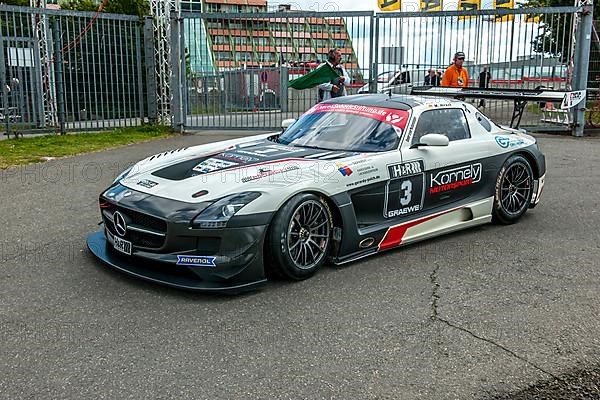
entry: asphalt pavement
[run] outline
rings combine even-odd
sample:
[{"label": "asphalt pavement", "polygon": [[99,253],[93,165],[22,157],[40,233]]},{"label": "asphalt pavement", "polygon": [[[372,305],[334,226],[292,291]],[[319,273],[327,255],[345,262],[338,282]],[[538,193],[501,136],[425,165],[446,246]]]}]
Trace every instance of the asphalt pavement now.
[{"label": "asphalt pavement", "polygon": [[129,164],[148,155],[174,148],[231,138],[216,132],[173,138],[0,171],[0,399],[158,398],[196,399],[479,399],[525,392],[529,386],[558,378],[571,371],[597,368],[600,363],[600,156],[600,139],[539,136],[540,144],[548,159],[547,185],[540,205],[514,226],[487,225],[395,250],[341,267],[328,267],[309,280],[295,283],[279,281],[270,283],[261,291],[234,297],[210,296],[180,291],[142,282],[106,268],[88,253],[85,243],[86,236],[99,228],[98,194]]}]

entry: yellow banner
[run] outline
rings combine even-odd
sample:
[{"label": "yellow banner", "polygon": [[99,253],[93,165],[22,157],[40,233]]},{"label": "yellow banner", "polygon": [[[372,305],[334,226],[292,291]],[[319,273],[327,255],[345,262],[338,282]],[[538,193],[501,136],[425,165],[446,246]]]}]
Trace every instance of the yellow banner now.
[{"label": "yellow banner", "polygon": [[[493,8],[495,9],[504,8],[513,9],[514,7],[514,0],[494,0],[493,3]],[[496,15],[494,20],[496,21],[494,22],[504,22],[511,21],[514,19],[514,15],[507,15],[499,16],[501,15]]]},{"label": "yellow banner", "polygon": [[380,10],[385,12],[388,11],[400,11],[401,9],[401,4],[400,0],[378,0],[378,6]]},{"label": "yellow banner", "polygon": [[[458,10],[461,11],[473,11],[481,9],[481,0],[459,0],[458,6]],[[460,16],[459,19],[460,20],[475,18],[478,18],[475,16]]]},{"label": "yellow banner", "polygon": [[443,0],[420,0],[420,9],[422,12],[441,11],[442,11],[443,5]]}]

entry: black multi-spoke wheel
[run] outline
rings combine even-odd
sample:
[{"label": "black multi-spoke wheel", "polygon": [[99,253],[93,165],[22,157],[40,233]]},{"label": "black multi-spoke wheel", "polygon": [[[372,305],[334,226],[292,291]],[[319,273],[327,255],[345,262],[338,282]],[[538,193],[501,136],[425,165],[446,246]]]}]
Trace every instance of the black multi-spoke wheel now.
[{"label": "black multi-spoke wheel", "polygon": [[534,178],[530,164],[524,157],[516,155],[509,158],[505,163],[498,175],[496,186],[493,215],[495,221],[505,224],[510,224],[516,222],[528,209],[532,198]]},{"label": "black multi-spoke wheel", "polygon": [[290,278],[299,280],[307,278],[316,272],[325,261],[329,250],[332,226],[331,219],[331,214],[326,202],[322,199],[312,194],[299,194],[288,201],[279,211],[272,222],[269,240],[271,258],[281,272]]}]

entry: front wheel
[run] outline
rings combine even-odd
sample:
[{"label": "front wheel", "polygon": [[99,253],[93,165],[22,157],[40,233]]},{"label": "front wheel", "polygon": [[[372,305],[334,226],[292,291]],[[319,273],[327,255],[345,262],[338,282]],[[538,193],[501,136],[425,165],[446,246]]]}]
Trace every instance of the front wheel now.
[{"label": "front wheel", "polygon": [[312,194],[303,193],[297,195],[288,201],[278,212],[272,222],[268,243],[270,255],[272,260],[283,274],[291,279],[298,280],[306,279],[315,273],[324,263],[329,250],[332,225],[331,213],[325,200]]},{"label": "front wheel", "polygon": [[529,207],[533,192],[533,173],[530,165],[527,159],[519,155],[514,155],[507,160],[499,172],[496,183],[494,204],[493,209],[493,220],[498,223],[505,224],[512,224],[519,220]]}]

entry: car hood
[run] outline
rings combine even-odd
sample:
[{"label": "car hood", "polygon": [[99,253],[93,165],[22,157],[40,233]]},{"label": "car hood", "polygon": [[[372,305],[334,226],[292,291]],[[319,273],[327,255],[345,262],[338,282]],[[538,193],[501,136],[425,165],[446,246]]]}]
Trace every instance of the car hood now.
[{"label": "car hood", "polygon": [[214,200],[230,194],[251,191],[267,191],[275,187],[289,187],[302,182],[314,182],[333,173],[343,175],[341,162],[354,157],[359,158],[366,156],[359,153],[306,148],[283,145],[267,139],[268,135],[244,139],[175,150],[150,157],[135,165],[127,177],[119,181],[122,185],[141,192],[188,203],[194,203]]}]

